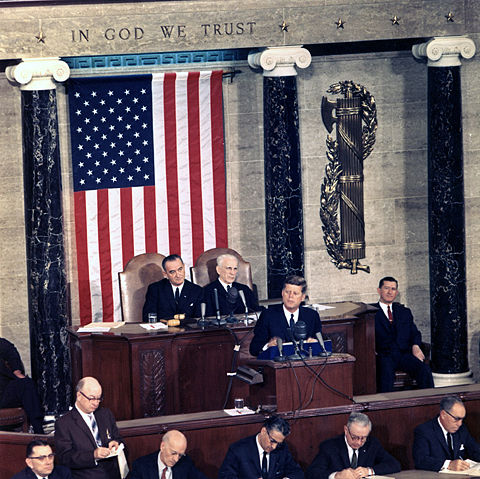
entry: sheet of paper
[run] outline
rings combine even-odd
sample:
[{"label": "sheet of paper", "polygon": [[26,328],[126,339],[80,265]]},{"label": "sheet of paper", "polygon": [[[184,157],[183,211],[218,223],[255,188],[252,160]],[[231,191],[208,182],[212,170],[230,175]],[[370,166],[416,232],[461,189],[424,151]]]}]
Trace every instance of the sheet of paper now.
[{"label": "sheet of paper", "polygon": [[442,469],[439,473],[456,474],[475,476],[480,476],[480,463],[467,459],[466,462],[468,462],[470,466],[470,468],[466,470],[460,471],[455,471],[447,469]]},{"label": "sheet of paper", "polygon": [[140,324],[141,327],[147,330],[168,330],[168,326],[165,324],[161,322],[156,322],[158,323],[144,323]]},{"label": "sheet of paper", "polygon": [[107,327],[103,327],[97,326],[96,327],[87,325],[87,326],[80,327],[77,331],[78,333],[87,332],[109,332],[111,328]]},{"label": "sheet of paper", "polygon": [[[331,306],[324,305],[318,304],[312,304],[308,306],[320,311],[331,309],[335,309],[335,307]],[[379,477],[378,475],[377,477]]]},{"label": "sheet of paper", "polygon": [[118,456],[124,449],[124,444],[122,443],[121,442],[116,450],[111,450],[109,455],[102,459],[107,459],[109,458]]},{"label": "sheet of paper", "polygon": [[231,416],[237,416],[244,415],[255,414],[255,411],[252,410],[245,406],[241,409],[225,409],[224,412],[225,412]]}]

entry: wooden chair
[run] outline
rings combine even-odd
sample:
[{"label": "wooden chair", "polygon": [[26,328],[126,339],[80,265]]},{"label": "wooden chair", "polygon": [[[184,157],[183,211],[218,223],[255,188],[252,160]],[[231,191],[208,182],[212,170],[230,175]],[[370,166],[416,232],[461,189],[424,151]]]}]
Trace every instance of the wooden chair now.
[{"label": "wooden chair", "polygon": [[216,261],[217,257],[223,254],[230,254],[238,258],[238,271],[236,279],[237,282],[248,285],[255,293],[256,288],[253,283],[250,263],[244,260],[240,254],[234,250],[229,248],[213,248],[202,253],[197,259],[194,266],[191,269],[191,276],[193,282],[203,287],[215,280],[218,276],[216,269]]},{"label": "wooden chair", "polygon": [[23,408],[19,407],[13,408],[0,408],[0,430],[19,432],[28,432],[29,426],[26,414]]},{"label": "wooden chair", "polygon": [[122,316],[124,322],[142,322],[142,310],[145,300],[146,291],[149,285],[164,278],[165,274],[162,267],[162,262],[165,256],[157,253],[145,253],[133,257],[126,265],[124,271],[119,273],[119,281]]}]

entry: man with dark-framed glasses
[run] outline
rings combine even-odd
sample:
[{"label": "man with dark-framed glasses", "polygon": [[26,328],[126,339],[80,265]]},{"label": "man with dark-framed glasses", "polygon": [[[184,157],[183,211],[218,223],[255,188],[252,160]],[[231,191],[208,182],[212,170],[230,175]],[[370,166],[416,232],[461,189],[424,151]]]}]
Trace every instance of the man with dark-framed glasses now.
[{"label": "man with dark-framed glasses", "polygon": [[454,471],[468,471],[470,465],[467,458],[480,463],[480,446],[470,434],[466,426],[463,422],[466,415],[466,409],[460,398],[456,396],[444,396],[440,403],[440,412],[438,416],[416,427],[414,432],[413,457],[416,469],[439,471],[446,469]]},{"label": "man with dark-framed glasses", "polygon": [[307,479],[357,479],[373,475],[384,475],[398,472],[401,468],[400,463],[384,449],[378,440],[370,434],[372,426],[371,422],[367,415],[357,412],[352,412],[344,428],[344,433],[334,438],[328,439],[320,444],[318,453],[307,471]]},{"label": "man with dark-framed glasses", "polygon": [[54,454],[49,444],[43,440],[33,440],[27,445],[26,452],[26,457],[25,461],[28,466],[10,479],[35,479],[39,478],[58,479],[71,479],[71,473],[69,469],[63,466],[54,466]]},{"label": "man with dark-framed glasses", "polygon": [[106,408],[99,407],[102,400],[102,387],[94,377],[85,377],[80,380],[76,387],[76,401],[74,407],[67,413],[58,419],[55,425],[55,442],[58,461],[72,470],[73,479],[120,479],[118,457],[108,457],[116,451],[122,441],[117,428],[114,416],[110,410]]},{"label": "man with dark-framed glasses", "polygon": [[259,433],[240,440],[230,446],[219,472],[218,479],[250,479],[254,478],[269,479],[280,478],[303,479],[304,475],[302,470],[293,458],[287,446],[284,442],[290,431],[290,426],[287,421],[277,416],[273,416],[265,420]]}]

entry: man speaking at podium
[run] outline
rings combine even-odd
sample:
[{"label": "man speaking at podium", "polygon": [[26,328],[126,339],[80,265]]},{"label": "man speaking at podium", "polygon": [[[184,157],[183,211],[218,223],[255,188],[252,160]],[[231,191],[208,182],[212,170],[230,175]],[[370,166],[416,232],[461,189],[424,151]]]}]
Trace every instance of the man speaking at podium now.
[{"label": "man speaking at podium", "polygon": [[301,306],[306,296],[307,284],[305,278],[298,276],[289,276],[284,282],[282,290],[282,305],[273,305],[262,312],[258,321],[254,329],[254,336],[250,345],[250,352],[253,356],[257,356],[263,351],[272,346],[277,346],[277,337],[284,341],[288,340],[291,341],[297,322],[303,322],[306,326],[306,332],[307,342],[317,341],[316,337],[316,333],[321,333],[321,322],[318,312],[310,308]]},{"label": "man speaking at podium", "polygon": [[203,291],[201,287],[185,279],[185,266],[181,257],[175,253],[164,258],[162,265],[167,277],[157,282],[150,284],[147,291],[145,303],[143,309],[143,321],[148,323],[148,313],[156,313],[158,319],[162,318],[166,319],[173,318],[175,314],[185,314],[185,318],[199,317],[201,312],[200,307],[203,295]]}]

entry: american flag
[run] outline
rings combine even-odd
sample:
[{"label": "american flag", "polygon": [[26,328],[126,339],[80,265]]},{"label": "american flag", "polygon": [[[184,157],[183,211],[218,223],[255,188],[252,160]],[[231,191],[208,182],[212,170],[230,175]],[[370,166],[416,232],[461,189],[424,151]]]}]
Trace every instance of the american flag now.
[{"label": "american flag", "polygon": [[80,315],[81,324],[97,321],[121,321],[118,274],[132,257],[145,252],[180,253],[187,265],[193,264],[198,255],[210,248],[227,246],[222,89],[222,71],[213,71],[70,79],[68,89],[70,118]]}]

